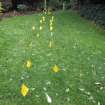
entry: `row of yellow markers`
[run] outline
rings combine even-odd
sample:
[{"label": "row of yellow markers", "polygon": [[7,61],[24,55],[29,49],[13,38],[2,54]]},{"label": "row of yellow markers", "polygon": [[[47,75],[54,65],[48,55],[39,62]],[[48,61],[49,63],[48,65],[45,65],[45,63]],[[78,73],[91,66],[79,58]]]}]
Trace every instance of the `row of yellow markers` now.
[{"label": "row of yellow markers", "polygon": [[[24,95],[24,97],[28,94],[29,90],[28,86],[24,83],[21,85],[21,93],[23,97]],[[49,22],[49,28],[51,36],[53,35],[54,25],[54,16],[51,16],[51,18]],[[42,16],[39,22],[40,22],[39,31],[42,31],[43,29],[43,25],[42,24],[46,22],[46,17],[44,16]],[[33,65],[31,60],[27,60],[25,64],[25,67],[28,69],[32,68],[32,64]],[[60,71],[60,69],[56,64],[52,67],[52,71],[56,73]],[[51,48],[52,48],[53,44],[52,39],[50,42],[49,40],[49,44],[48,47]],[[36,27],[34,26],[32,26],[32,31],[36,31]],[[38,32],[36,35],[36,37],[39,37],[40,36]],[[46,15],[46,12],[45,13]],[[50,13],[51,15],[51,12]],[[48,12],[48,14],[49,14],[49,13]]]}]

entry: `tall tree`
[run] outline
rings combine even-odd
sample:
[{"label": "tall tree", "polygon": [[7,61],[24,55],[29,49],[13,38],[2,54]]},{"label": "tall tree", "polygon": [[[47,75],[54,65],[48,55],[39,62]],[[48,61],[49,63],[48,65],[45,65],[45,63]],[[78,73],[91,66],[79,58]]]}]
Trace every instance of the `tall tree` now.
[{"label": "tall tree", "polygon": [[12,7],[15,11],[17,8],[17,4],[18,0],[12,0]]}]

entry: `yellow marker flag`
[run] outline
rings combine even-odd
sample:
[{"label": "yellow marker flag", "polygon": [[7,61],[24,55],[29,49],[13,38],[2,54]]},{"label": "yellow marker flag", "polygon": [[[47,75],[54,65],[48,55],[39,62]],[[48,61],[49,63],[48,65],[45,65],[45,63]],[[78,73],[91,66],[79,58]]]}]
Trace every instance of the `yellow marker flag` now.
[{"label": "yellow marker flag", "polygon": [[33,32],[35,30],[35,26],[33,26],[32,28]]},{"label": "yellow marker flag", "polygon": [[42,19],[44,23],[45,21],[45,17],[43,15]]},{"label": "yellow marker flag", "polygon": [[49,44],[49,48],[52,48],[52,41],[50,41]]},{"label": "yellow marker flag", "polygon": [[40,32],[43,28],[41,25],[39,29],[40,29]]},{"label": "yellow marker flag", "polygon": [[60,70],[60,69],[56,64],[52,69],[55,73],[59,72]]},{"label": "yellow marker flag", "polygon": [[23,97],[24,95],[24,98],[27,94],[29,90],[29,88],[24,84],[22,84],[21,89],[21,93]]},{"label": "yellow marker flag", "polygon": [[41,19],[40,21],[41,25],[43,22]]},{"label": "yellow marker flag", "polygon": [[26,63],[26,67],[29,68],[33,67],[32,66],[32,61],[30,60],[29,59]]},{"label": "yellow marker flag", "polygon": [[52,20],[54,20],[54,16],[52,16]]},{"label": "yellow marker flag", "polygon": [[54,30],[53,29],[52,25],[51,27],[50,25],[50,31]]},{"label": "yellow marker flag", "polygon": [[50,28],[53,24],[52,21],[51,23],[50,21]]}]

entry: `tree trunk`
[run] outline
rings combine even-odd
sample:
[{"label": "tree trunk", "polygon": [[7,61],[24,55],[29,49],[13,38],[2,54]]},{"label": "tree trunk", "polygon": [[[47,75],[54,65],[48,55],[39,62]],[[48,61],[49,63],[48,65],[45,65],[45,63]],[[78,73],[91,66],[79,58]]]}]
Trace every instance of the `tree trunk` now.
[{"label": "tree trunk", "polygon": [[12,0],[12,8],[13,10],[17,10],[17,0]]},{"label": "tree trunk", "polygon": [[63,10],[65,10],[66,3],[64,1],[63,4]]},{"label": "tree trunk", "polygon": [[44,0],[44,10],[47,10],[47,0]]}]

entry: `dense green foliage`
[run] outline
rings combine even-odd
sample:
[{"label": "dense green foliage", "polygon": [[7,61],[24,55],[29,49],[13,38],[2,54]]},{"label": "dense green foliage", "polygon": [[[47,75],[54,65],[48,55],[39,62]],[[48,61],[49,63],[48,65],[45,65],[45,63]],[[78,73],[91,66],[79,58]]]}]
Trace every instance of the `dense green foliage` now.
[{"label": "dense green foliage", "polygon": [[84,5],[86,6],[82,6],[82,9],[81,7],[80,12],[81,16],[82,16],[90,20],[92,20],[96,22],[98,24],[104,27],[105,27],[105,5]]},{"label": "dense green foliage", "polygon": [[28,6],[27,6],[23,4],[21,4],[17,5],[18,12],[19,11],[27,11],[28,10]]},{"label": "dense green foliage", "polygon": [[2,7],[2,3],[0,1],[0,14],[2,12],[3,8]]},{"label": "dense green foliage", "polygon": [[[49,15],[47,18],[46,25],[41,33],[40,31],[40,37],[36,37],[36,34],[32,30],[32,26],[35,25],[37,31],[39,28],[39,21],[42,15],[40,14],[29,16],[14,17],[1,22],[0,23],[0,105],[49,105],[46,100],[45,93],[46,92],[51,96],[52,100],[52,105],[105,105],[105,32],[94,26],[86,21],[82,19],[77,15],[71,12],[57,12],[53,15],[55,16],[54,43],[54,47],[51,49],[48,48],[48,44],[50,39],[50,33],[48,29],[49,19]],[[30,90],[26,97],[22,97],[20,91],[20,87],[23,82],[26,83]],[[31,70],[27,70],[24,65],[28,58],[32,60],[32,66]],[[56,64],[60,66],[61,71],[57,73],[52,72],[52,67]]]}]

